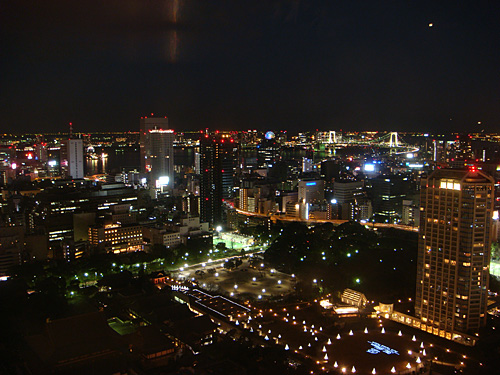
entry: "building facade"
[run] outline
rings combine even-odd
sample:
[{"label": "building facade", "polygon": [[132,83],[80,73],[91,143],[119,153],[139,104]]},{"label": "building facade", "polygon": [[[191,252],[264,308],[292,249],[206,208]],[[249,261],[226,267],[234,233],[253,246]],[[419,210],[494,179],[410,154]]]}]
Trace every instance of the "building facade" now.
[{"label": "building facade", "polygon": [[84,179],[84,166],[83,143],[83,139],[68,139],[68,156],[69,172],[69,176],[73,179]]},{"label": "building facade", "polygon": [[221,224],[224,222],[224,214],[223,205],[225,200],[233,198],[234,190],[234,175],[238,154],[238,146],[233,139],[224,135],[217,137],[211,137],[207,135],[202,138],[200,142],[200,212],[201,220],[212,225]]},{"label": "building facade", "polygon": [[455,170],[437,170],[421,182],[420,215],[420,222],[415,312],[421,320],[421,329],[448,339],[463,341],[463,336],[459,333],[474,334],[486,323],[486,318],[493,205],[493,195],[494,183],[492,178],[480,171]]},{"label": "building facade", "polygon": [[[169,128],[168,117],[141,117],[140,122],[140,146],[141,172],[148,175],[151,186],[156,186],[156,181],[159,181],[159,177],[169,177],[169,182],[173,181],[173,143],[175,135],[173,130]],[[164,178],[160,183],[164,183],[168,181]]]}]

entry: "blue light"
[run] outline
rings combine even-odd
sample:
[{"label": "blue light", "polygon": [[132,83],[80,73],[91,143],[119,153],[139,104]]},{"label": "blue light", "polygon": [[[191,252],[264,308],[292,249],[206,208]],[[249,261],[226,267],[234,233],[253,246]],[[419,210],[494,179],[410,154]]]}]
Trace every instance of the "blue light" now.
[{"label": "blue light", "polygon": [[306,183],[306,186],[312,186],[316,185],[316,182],[310,182]]}]

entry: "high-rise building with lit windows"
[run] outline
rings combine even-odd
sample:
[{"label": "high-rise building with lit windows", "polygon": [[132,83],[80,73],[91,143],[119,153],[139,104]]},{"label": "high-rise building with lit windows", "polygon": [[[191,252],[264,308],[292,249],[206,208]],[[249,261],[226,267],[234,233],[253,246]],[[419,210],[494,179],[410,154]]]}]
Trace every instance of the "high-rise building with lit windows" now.
[{"label": "high-rise building with lit windows", "polygon": [[150,186],[155,187],[166,187],[170,188],[173,186],[174,172],[174,160],[173,145],[175,136],[174,130],[169,129],[168,118],[150,117],[142,117],[140,121],[140,148],[141,166],[142,172],[147,175]]},{"label": "high-rise building with lit windows", "polygon": [[415,313],[421,320],[421,329],[433,334],[453,340],[462,341],[467,340],[462,333],[473,335],[486,323],[486,315],[488,288],[494,183],[491,177],[478,170],[443,170],[435,171],[421,181],[420,222]]},{"label": "high-rise building with lit windows", "polygon": [[212,225],[219,225],[224,223],[224,201],[233,198],[234,182],[234,175],[238,157],[238,145],[229,134],[219,134],[213,137],[207,134],[200,140],[200,216],[203,221],[208,222]]}]

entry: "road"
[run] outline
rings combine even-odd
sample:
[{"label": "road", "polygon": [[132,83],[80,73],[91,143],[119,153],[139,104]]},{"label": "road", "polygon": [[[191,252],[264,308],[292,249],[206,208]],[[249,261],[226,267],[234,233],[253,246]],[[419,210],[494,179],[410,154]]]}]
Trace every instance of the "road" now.
[{"label": "road", "polygon": [[[348,220],[334,220],[312,219],[307,220],[289,216],[283,215],[278,215],[274,214],[268,215],[262,214],[236,209],[238,213],[243,215],[250,216],[265,218],[275,221],[301,222],[306,223],[331,223],[335,225],[339,225],[348,222]],[[410,226],[398,224],[380,223],[372,223],[368,225],[373,228],[393,228],[407,231],[418,232],[418,228]]]}]

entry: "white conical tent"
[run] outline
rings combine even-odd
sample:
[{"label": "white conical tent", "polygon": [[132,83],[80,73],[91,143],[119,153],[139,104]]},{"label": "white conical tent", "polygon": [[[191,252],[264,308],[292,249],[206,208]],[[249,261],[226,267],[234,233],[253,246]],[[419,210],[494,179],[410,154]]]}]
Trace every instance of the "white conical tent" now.
[{"label": "white conical tent", "polygon": [[368,332],[368,331],[367,327],[365,327],[364,332],[366,335]]},{"label": "white conical tent", "polygon": [[355,366],[353,366],[351,371],[352,373],[356,373],[356,371]]},{"label": "white conical tent", "polygon": [[396,371],[395,367],[392,367],[391,372],[391,373],[395,373]]},{"label": "white conical tent", "polygon": [[324,352],[328,351],[327,350],[325,346],[323,346],[322,351]]},{"label": "white conical tent", "polygon": [[339,333],[336,338],[337,339],[339,339],[337,340],[341,339],[341,337]]},{"label": "white conical tent", "polygon": [[376,370],[377,369],[373,368],[372,373],[373,374],[375,375],[376,374]]},{"label": "white conical tent", "polygon": [[325,353],[324,358],[324,360],[328,360],[328,355],[329,354]]},{"label": "white conical tent", "polygon": [[400,330],[398,333],[398,336],[402,336],[402,332]]},{"label": "white conical tent", "polygon": [[335,361],[334,366],[334,368],[338,368],[338,364],[337,361]]},{"label": "white conical tent", "polygon": [[351,330],[350,329],[349,335],[352,336],[353,335],[353,331]]},{"label": "white conical tent", "polygon": [[332,343],[330,337],[327,342],[327,345],[331,345]]}]

